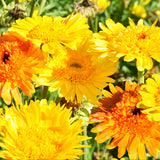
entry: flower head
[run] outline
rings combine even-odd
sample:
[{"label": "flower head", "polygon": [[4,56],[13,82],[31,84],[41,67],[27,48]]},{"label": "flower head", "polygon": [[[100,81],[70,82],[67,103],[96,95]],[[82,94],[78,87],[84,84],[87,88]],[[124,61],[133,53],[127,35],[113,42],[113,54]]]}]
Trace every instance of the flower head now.
[{"label": "flower head", "polygon": [[111,1],[105,0],[91,0],[89,1],[93,1],[97,3],[99,10],[99,12],[102,12],[109,6],[110,2]]},{"label": "flower head", "polygon": [[[152,26],[148,26],[143,24],[143,20],[139,20],[137,24],[137,26],[130,18],[129,20],[130,26],[127,26],[126,28],[122,25],[118,23],[116,24],[111,20],[110,19],[106,21],[108,28],[102,25],[101,29],[104,31],[100,31],[99,36],[103,40],[105,40],[107,45],[105,48],[108,48],[112,50],[113,51],[109,54],[118,56],[116,57],[121,57],[125,56],[123,60],[129,62],[136,59],[136,64],[137,68],[139,71],[143,71],[145,69],[149,70],[152,68],[153,64],[152,58],[159,62],[160,62],[160,53],[159,55],[160,49],[160,28],[155,26],[155,22]],[[103,47],[105,43],[102,43],[102,47]]]},{"label": "flower head", "polygon": [[88,146],[78,144],[82,141],[89,139],[89,137],[85,136],[77,135],[83,131],[82,126],[81,120],[76,121],[72,123],[70,121],[71,114],[71,110],[66,108],[61,107],[53,102],[52,101],[48,104],[46,100],[37,101],[35,102],[31,101],[29,105],[25,104],[20,106],[20,109],[14,107],[6,108],[5,114],[1,115],[0,119],[1,134],[4,136],[0,138],[4,143],[0,142],[0,146],[6,150],[0,150],[0,157],[8,159],[50,159],[76,159],[80,155],[84,154],[80,148]]},{"label": "flower head", "polygon": [[26,18],[21,20],[18,20],[12,25],[11,30],[15,31],[19,33],[29,39],[33,41],[32,42],[40,45],[44,51],[48,52],[52,54],[55,53],[55,49],[62,50],[64,46],[64,45],[75,49],[77,44],[81,41],[82,37],[89,36],[87,35],[92,33],[88,29],[89,27],[87,23],[86,25],[87,19],[80,14],[72,14],[65,18],[59,17],[53,18],[55,17],[46,16],[40,17],[42,16],[35,16],[31,18],[29,17]]},{"label": "flower head", "polygon": [[153,78],[149,78],[146,80],[146,84],[142,85],[140,93],[142,97],[142,103],[141,101],[138,105],[138,107],[143,108],[149,108],[143,111],[143,112],[147,114],[148,114],[148,118],[151,120],[154,120],[159,121],[160,119],[160,76],[159,74],[155,74],[151,76],[154,78],[152,79]]},{"label": "flower head", "polygon": [[40,82],[42,85],[46,85],[50,86],[49,90],[52,91],[59,89],[59,93],[66,98],[67,101],[71,100],[72,101],[76,100],[79,103],[81,103],[83,99],[83,95],[85,95],[88,101],[92,102],[96,102],[97,100],[96,95],[101,94],[100,90],[98,89],[102,89],[107,85],[106,82],[114,82],[114,79],[107,77],[113,74],[117,69],[116,67],[118,63],[114,63],[108,60],[105,64],[97,62],[94,61],[95,57],[94,52],[90,53],[88,47],[89,49],[90,44],[89,39],[84,40],[77,46],[77,50],[73,50],[69,48],[66,48],[66,55],[64,56],[59,56],[55,57],[49,61],[48,65],[47,63],[48,70],[45,68],[40,75]]},{"label": "flower head", "polygon": [[133,7],[130,8],[131,13],[138,17],[142,18],[146,18],[147,17],[147,13],[144,7],[145,6],[140,5],[142,4],[137,4],[135,3]]},{"label": "flower head", "polygon": [[103,30],[98,33],[94,33],[94,35],[95,49],[97,52],[99,56],[98,57],[102,62],[102,60],[104,61],[110,59],[112,61],[118,61],[118,59],[120,58],[116,57],[117,51],[116,53],[115,48],[113,48],[111,44],[118,44],[119,42],[120,41],[116,38],[118,34],[122,32],[122,31],[126,29],[121,23],[113,23],[115,22],[111,19],[107,19],[106,22],[106,26],[107,24],[108,28],[103,24],[101,23],[99,24],[101,29]]},{"label": "flower head", "polygon": [[149,153],[155,157],[158,157],[158,152],[160,149],[160,127],[159,122],[152,121],[148,120],[147,115],[143,113],[143,109],[137,108],[137,103],[141,101],[141,96],[139,92],[140,87],[134,82],[132,86],[128,80],[125,85],[125,90],[122,90],[120,87],[111,85],[110,86],[111,93],[107,91],[103,91],[106,98],[100,98],[98,105],[99,109],[95,110],[90,116],[90,122],[94,123],[95,122],[101,122],[97,126],[92,129],[92,132],[102,132],[95,138],[98,143],[102,143],[111,138],[114,138],[110,145],[105,146],[109,149],[116,148],[114,147],[118,146],[118,158],[122,157],[125,153],[127,148],[128,154],[130,159],[137,159],[142,160],[146,159],[146,153],[145,144],[149,151]]},{"label": "flower head", "polygon": [[42,53],[39,48],[35,47],[30,41],[27,41],[21,37],[21,36],[16,33],[12,32],[11,34],[11,32],[0,37],[0,96],[5,100],[6,104],[10,104],[11,102],[11,97],[13,97],[17,103],[21,103],[21,98],[18,87],[26,94],[31,97],[35,90],[33,84],[29,81],[32,81],[32,76],[37,73],[38,73],[38,69],[43,65],[43,57]]}]

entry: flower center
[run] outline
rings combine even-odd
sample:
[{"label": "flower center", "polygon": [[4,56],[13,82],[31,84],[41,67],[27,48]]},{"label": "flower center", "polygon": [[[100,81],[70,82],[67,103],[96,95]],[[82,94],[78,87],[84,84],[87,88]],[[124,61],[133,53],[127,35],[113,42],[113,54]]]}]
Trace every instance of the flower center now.
[{"label": "flower center", "polygon": [[51,24],[41,24],[36,26],[31,30],[30,30],[28,34],[27,33],[27,37],[32,38],[30,39],[35,39],[40,40],[45,43],[46,43],[50,42],[54,40],[56,32],[55,34],[54,29],[49,25]]},{"label": "flower center", "polygon": [[4,51],[4,53],[2,57],[2,60],[1,60],[5,65],[9,59],[11,55],[12,54],[7,51]]},{"label": "flower center", "polygon": [[146,34],[144,33],[139,33],[138,36],[138,40],[141,39],[145,39],[146,38]]},{"label": "flower center", "polygon": [[135,115],[136,116],[141,114],[141,112],[140,108],[136,108],[132,111],[133,115]]},{"label": "flower center", "polygon": [[62,140],[61,135],[56,131],[46,128],[47,129],[43,128],[31,127],[32,128],[27,127],[23,127],[18,130],[18,142],[19,148],[22,152],[26,153],[26,158],[39,159],[52,159],[56,157],[58,153],[61,149],[62,142],[60,141]]},{"label": "flower center", "polygon": [[82,68],[81,64],[75,62],[75,63],[70,64],[70,67],[81,68]]}]

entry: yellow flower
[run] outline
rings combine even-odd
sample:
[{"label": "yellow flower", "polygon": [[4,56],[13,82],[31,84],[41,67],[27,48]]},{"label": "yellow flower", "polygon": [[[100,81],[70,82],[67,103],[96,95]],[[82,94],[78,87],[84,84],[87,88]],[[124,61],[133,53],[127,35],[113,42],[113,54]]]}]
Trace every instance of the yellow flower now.
[{"label": "yellow flower", "polygon": [[[19,3],[21,3],[25,1],[32,1],[30,0],[18,0]],[[16,0],[14,0],[14,1],[15,1]]]},{"label": "yellow flower", "polygon": [[146,151],[145,144],[151,155],[158,159],[158,152],[160,149],[160,127],[159,122],[152,121],[148,120],[147,115],[143,113],[143,109],[137,108],[137,103],[141,101],[141,96],[139,92],[140,88],[135,82],[131,85],[128,80],[125,85],[125,90],[122,90],[120,87],[111,85],[109,86],[111,93],[108,91],[104,91],[104,95],[106,98],[99,99],[98,107],[100,107],[94,111],[93,109],[93,114],[90,115],[90,122],[93,123],[98,122],[100,123],[91,130],[91,131],[96,133],[101,132],[95,139],[98,143],[102,143],[111,138],[113,138],[112,142],[106,146],[108,149],[112,149],[118,146],[118,158],[122,157],[125,153],[127,149],[129,157],[132,160],[140,159],[139,160],[146,160]]},{"label": "yellow flower", "polygon": [[152,1],[150,0],[142,0],[144,5],[146,5],[150,3]]},{"label": "yellow flower", "polygon": [[9,29],[19,33],[27,38],[31,40],[35,43],[41,46],[43,50],[52,54],[56,49],[61,50],[63,50],[64,45],[69,47],[73,49],[76,49],[76,45],[80,42],[82,38],[88,36],[88,34],[91,34],[91,31],[87,29],[89,28],[88,24],[86,24],[87,20],[87,18],[86,18],[80,14],[72,14],[65,18],[59,17],[53,18],[55,17],[46,16],[40,17],[42,16],[35,16],[31,18],[29,17],[26,18],[21,20],[17,20],[16,23],[12,24],[12,27]]},{"label": "yellow flower", "polygon": [[142,103],[141,101],[138,105],[138,107],[143,108],[149,108],[143,111],[143,112],[147,114],[148,114],[148,118],[151,120],[154,120],[159,121],[160,119],[160,76],[159,74],[155,74],[151,76],[153,77],[153,79],[149,78],[146,80],[146,84],[142,85],[140,93],[141,93],[142,97]]},{"label": "yellow flower", "polygon": [[78,135],[83,131],[82,126],[81,120],[76,121],[72,123],[70,121],[71,114],[71,109],[64,108],[57,105],[52,101],[48,104],[46,100],[37,101],[35,102],[31,101],[29,105],[25,104],[20,106],[20,109],[16,108],[13,106],[9,108],[6,107],[5,114],[1,115],[0,119],[1,135],[4,135],[0,139],[4,142],[0,142],[0,146],[6,150],[0,150],[0,157],[8,159],[32,159],[36,160],[41,159],[77,159],[79,155],[85,154],[80,148],[85,147],[89,147],[84,145],[78,144],[82,141],[89,139],[90,137]]},{"label": "yellow flower", "polygon": [[[111,54],[114,53],[117,57],[121,57],[125,56],[123,60],[129,62],[136,59],[136,64],[137,68],[139,71],[143,71],[145,69],[149,70],[152,68],[153,64],[152,58],[159,62],[160,62],[160,53],[159,55],[160,49],[160,28],[155,26],[155,22],[152,26],[148,26],[143,24],[143,20],[139,20],[137,24],[137,26],[130,18],[129,20],[130,26],[125,27],[119,24],[115,24],[114,22],[109,19],[109,20],[105,21],[107,22],[108,29],[104,26],[103,25],[102,31],[100,31],[99,35],[102,36],[108,46],[107,47],[109,46],[113,52],[109,53]],[[118,28],[120,28],[119,30],[118,32]]]},{"label": "yellow flower", "polygon": [[106,0],[91,0],[89,1],[93,1],[97,3],[98,7],[100,12],[104,11],[109,5],[110,3],[110,1]]},{"label": "yellow flower", "polygon": [[142,5],[138,4],[134,4],[134,6],[130,8],[132,14],[133,14],[138,17],[142,18],[146,18],[147,17],[147,13],[145,9]]},{"label": "yellow flower", "polygon": [[2,97],[6,104],[10,104],[11,102],[11,98],[13,97],[17,103],[21,103],[21,95],[20,95],[18,87],[28,96],[29,96],[30,98],[35,91],[33,84],[29,81],[32,81],[32,76],[37,73],[38,75],[38,69],[40,69],[44,63],[44,59],[41,50],[33,45],[31,41],[27,41],[22,37],[19,34],[12,32],[8,33],[4,33],[3,36],[0,36],[0,60],[1,58],[0,65],[0,96]]},{"label": "yellow flower", "polygon": [[107,85],[106,82],[114,82],[114,79],[107,77],[113,74],[117,69],[116,67],[118,63],[114,63],[108,60],[106,63],[95,62],[96,58],[95,57],[94,52],[89,52],[89,50],[90,44],[89,39],[84,40],[77,46],[77,50],[71,50],[70,48],[66,48],[66,55],[62,57],[61,55],[53,58],[54,59],[51,59],[47,65],[48,69],[48,71],[45,67],[44,70],[40,75],[40,80],[39,80],[42,85],[46,85],[50,86],[49,90],[52,91],[59,89],[59,93],[66,98],[67,101],[71,100],[72,101],[76,101],[79,103],[81,103],[83,99],[83,95],[85,95],[88,101],[95,103],[97,100],[96,95],[101,94],[100,90],[98,89],[102,89]]},{"label": "yellow flower", "polygon": [[118,44],[119,42],[120,41],[116,38],[119,33],[121,33],[121,31],[127,29],[120,23],[114,23],[114,21],[110,19],[107,19],[106,21],[106,25],[109,27],[107,28],[101,23],[99,24],[100,28],[104,31],[100,31],[99,33],[94,33],[94,40],[96,52],[98,53],[97,55],[100,60],[103,61],[107,61],[109,58],[112,61],[118,61],[119,58],[117,57],[116,56],[115,48],[112,47],[111,43]]}]

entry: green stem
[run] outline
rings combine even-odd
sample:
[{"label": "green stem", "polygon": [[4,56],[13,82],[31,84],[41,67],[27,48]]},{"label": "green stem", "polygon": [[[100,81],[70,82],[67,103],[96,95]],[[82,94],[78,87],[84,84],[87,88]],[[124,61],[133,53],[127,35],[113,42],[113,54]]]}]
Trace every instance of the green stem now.
[{"label": "green stem", "polygon": [[4,0],[1,0],[2,3],[5,8],[6,6],[6,4]]},{"label": "green stem", "polygon": [[94,32],[97,33],[98,31],[98,13],[95,18],[95,25]]},{"label": "green stem", "polygon": [[48,86],[43,86],[42,84],[41,89],[41,91],[42,99],[46,99],[47,97],[48,90]]},{"label": "green stem", "polygon": [[103,160],[104,156],[105,153],[107,149],[106,147],[109,143],[110,145],[110,143],[112,139],[111,137],[107,142],[105,146],[104,144],[104,147],[100,160]]},{"label": "green stem", "polygon": [[[87,160],[87,158],[88,148],[86,147],[84,148],[84,152],[85,154],[83,156],[83,160]],[[83,127],[86,129],[83,131],[83,135],[86,136],[87,136],[87,126]],[[85,141],[83,141],[84,146],[85,145],[88,145],[88,143],[86,139]]]},{"label": "green stem", "polygon": [[45,5],[46,1],[47,0],[42,0],[40,6],[38,13],[38,16],[40,16]]},{"label": "green stem", "polygon": [[138,84],[144,83],[144,71],[138,71]]},{"label": "green stem", "polygon": [[31,4],[32,2],[31,7],[31,8],[30,12],[29,17],[32,17],[34,10],[34,8],[36,0],[32,0]]}]

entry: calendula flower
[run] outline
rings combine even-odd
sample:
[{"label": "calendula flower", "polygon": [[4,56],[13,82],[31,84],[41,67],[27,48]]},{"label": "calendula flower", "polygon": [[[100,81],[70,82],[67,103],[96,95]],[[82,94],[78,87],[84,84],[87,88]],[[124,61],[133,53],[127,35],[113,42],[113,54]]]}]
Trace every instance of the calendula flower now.
[{"label": "calendula flower", "polygon": [[149,108],[143,111],[143,112],[147,114],[148,114],[148,118],[151,120],[154,120],[159,121],[160,119],[160,76],[159,74],[155,74],[151,76],[154,78],[152,79],[153,78],[149,78],[146,80],[146,84],[142,85],[140,93],[142,96],[142,103],[141,101],[138,105],[138,107],[143,108]]},{"label": "calendula flower", "polygon": [[59,17],[55,18],[51,16],[42,16],[44,17],[39,16],[35,16],[31,18],[29,17],[26,18],[21,20],[17,20],[16,23],[14,23],[10,29],[19,33],[29,39],[33,41],[32,42],[37,44],[41,46],[44,51],[51,53],[55,53],[55,49],[62,50],[63,50],[64,45],[69,47],[73,49],[75,49],[77,44],[81,41],[82,37],[85,37],[89,35],[87,34],[91,34],[91,31],[87,29],[89,28],[88,24],[86,24],[87,20],[87,18],[86,18],[80,14],[72,14],[65,18]]},{"label": "calendula flower", "polygon": [[[137,68],[139,71],[143,71],[145,69],[149,70],[152,68],[153,64],[152,58],[157,61],[160,62],[160,53],[159,55],[160,49],[160,28],[155,26],[155,22],[152,26],[148,26],[143,24],[143,20],[139,20],[137,24],[137,26],[130,18],[129,21],[130,25],[125,28],[121,25],[117,25],[110,19],[106,21],[108,28],[107,28],[103,26],[101,33],[100,31],[100,36],[102,35],[103,38],[106,37],[106,43],[109,43],[110,48],[114,51],[110,54],[115,53],[113,54],[120,58],[124,56],[124,61],[130,62],[136,59],[136,64]],[[112,30],[116,30],[116,32],[111,33]],[[120,28],[120,30],[119,31],[116,29]]]},{"label": "calendula flower", "polygon": [[137,108],[137,104],[141,101],[141,96],[139,92],[140,88],[135,82],[131,85],[128,80],[125,85],[125,90],[122,90],[120,87],[111,85],[109,86],[111,93],[108,91],[104,91],[105,98],[99,98],[98,109],[93,110],[93,112],[90,116],[90,123],[101,122],[90,131],[97,133],[97,132],[102,132],[96,136],[95,140],[99,143],[105,142],[107,139],[113,138],[112,142],[106,146],[108,149],[112,149],[118,146],[118,158],[122,157],[125,153],[127,149],[130,160],[137,159],[142,160],[146,159],[146,150],[145,146],[147,147],[150,154],[157,158],[158,158],[158,152],[160,149],[160,127],[159,122],[153,121],[148,120],[147,115],[143,113],[143,109]]},{"label": "calendula flower", "polygon": [[14,21],[20,18],[23,18],[27,16],[27,8],[25,4],[15,4],[15,2],[12,2],[4,6],[0,9],[0,25],[4,27],[10,27],[13,22],[16,22]]},{"label": "calendula flower", "polygon": [[84,154],[80,148],[87,147],[86,145],[78,144],[82,141],[89,139],[90,137],[78,135],[83,131],[82,126],[82,121],[80,120],[71,123],[71,109],[64,108],[57,105],[52,101],[48,104],[46,100],[42,99],[44,100],[33,102],[32,100],[29,105],[25,104],[20,106],[20,109],[14,107],[8,108],[6,106],[5,114],[1,115],[0,119],[1,134],[4,136],[0,139],[4,142],[0,142],[0,146],[6,150],[0,150],[0,157],[7,159],[26,159],[24,160],[32,159],[36,160],[43,159],[78,159],[78,156]]},{"label": "calendula flower", "polygon": [[95,18],[95,17],[97,14],[99,10],[97,3],[93,2],[95,1],[85,0],[80,0],[74,4],[74,11],[75,13],[79,13],[83,15],[88,18]]},{"label": "calendula flower", "polygon": [[103,31],[99,31],[99,33],[95,33],[93,34],[94,38],[95,47],[94,49],[96,50],[98,58],[99,59],[102,61],[107,61],[109,58],[112,61],[118,61],[119,59],[120,58],[116,57],[117,51],[116,53],[115,48],[112,47],[111,43],[118,44],[119,42],[119,41],[116,37],[119,33],[126,29],[121,23],[113,23],[115,22],[111,19],[107,19],[106,22],[105,22],[108,27],[107,29],[104,24],[100,23],[99,24],[99,25],[102,30]]},{"label": "calendula flower", "polygon": [[[30,0],[18,0],[18,3],[21,3],[27,1],[32,1]],[[14,1],[15,1],[16,0],[14,0]]]},{"label": "calendula flower", "polygon": [[142,4],[136,4],[136,2],[133,6],[133,7],[130,8],[131,13],[140,18],[144,18],[143,19],[147,17],[147,13],[144,7],[145,6],[140,5]]},{"label": "calendula flower", "polygon": [[105,64],[103,63],[99,63],[94,61],[95,57],[94,52],[89,52],[88,47],[89,49],[89,39],[84,40],[77,46],[77,50],[73,50],[69,48],[66,48],[66,55],[62,57],[61,55],[56,57],[55,57],[49,61],[47,65],[48,69],[44,67],[44,69],[40,75],[40,79],[38,83],[41,83],[41,85],[46,85],[50,86],[49,90],[54,91],[58,89],[61,96],[64,96],[67,101],[72,100],[70,101],[75,101],[75,100],[79,103],[81,103],[83,99],[83,95],[85,95],[88,101],[93,102],[97,102],[96,95],[101,94],[100,90],[98,89],[102,89],[108,84],[105,82],[114,82],[114,79],[107,77],[113,74],[117,69],[116,67],[118,63],[114,63],[108,60]]},{"label": "calendula flower", "polygon": [[99,10],[99,12],[102,12],[109,6],[110,2],[111,1],[105,0],[91,0],[89,1],[93,1],[97,3]]},{"label": "calendula flower", "polygon": [[11,98],[13,97],[17,103],[21,103],[21,98],[18,87],[28,96],[29,96],[30,98],[35,91],[33,84],[29,81],[32,81],[32,76],[37,73],[38,73],[38,69],[43,65],[43,57],[42,53],[39,48],[35,47],[30,41],[27,41],[22,37],[18,34],[13,32],[14,33],[10,33],[0,36],[0,60],[1,58],[0,65],[0,96],[2,97],[6,104],[10,104],[11,102]]},{"label": "calendula flower", "polygon": [[150,0],[142,0],[143,4],[146,5],[150,3],[152,1]]}]

